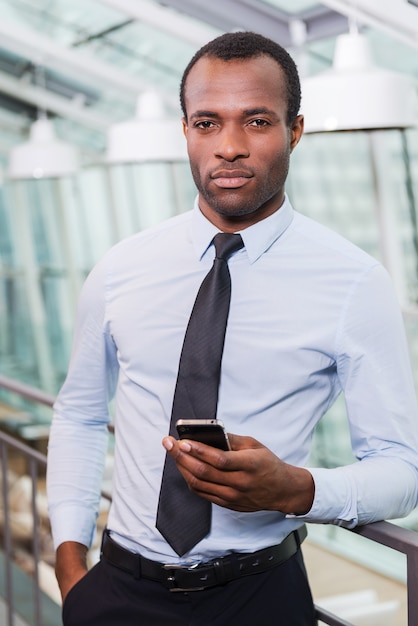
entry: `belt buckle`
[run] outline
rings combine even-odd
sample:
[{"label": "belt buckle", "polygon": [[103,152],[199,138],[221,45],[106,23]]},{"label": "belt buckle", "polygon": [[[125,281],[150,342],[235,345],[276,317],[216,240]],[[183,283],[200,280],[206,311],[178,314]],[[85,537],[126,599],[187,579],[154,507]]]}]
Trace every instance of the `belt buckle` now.
[{"label": "belt buckle", "polygon": [[193,587],[189,588],[177,586],[175,574],[176,570],[184,570],[189,571],[193,570],[199,566],[200,562],[196,563],[188,566],[179,564],[163,564],[163,569],[166,570],[169,575],[167,577],[167,582],[170,583],[169,592],[186,592],[201,591],[205,589],[205,587]]}]

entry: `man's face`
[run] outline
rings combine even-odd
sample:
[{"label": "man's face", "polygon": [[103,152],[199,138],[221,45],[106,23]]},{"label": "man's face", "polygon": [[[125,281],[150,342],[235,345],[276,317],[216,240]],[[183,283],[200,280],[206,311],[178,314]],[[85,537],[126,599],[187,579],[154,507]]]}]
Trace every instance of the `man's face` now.
[{"label": "man's face", "polygon": [[204,56],[193,66],[186,81],[185,94],[187,121],[183,120],[192,174],[199,193],[199,206],[204,215],[222,230],[238,230],[257,222],[271,214],[279,208],[284,198],[284,186],[288,171],[290,153],[299,140],[303,131],[303,118],[299,115],[290,129],[286,123],[287,106],[286,97],[285,76],[276,61],[266,54],[255,58],[226,61]]}]

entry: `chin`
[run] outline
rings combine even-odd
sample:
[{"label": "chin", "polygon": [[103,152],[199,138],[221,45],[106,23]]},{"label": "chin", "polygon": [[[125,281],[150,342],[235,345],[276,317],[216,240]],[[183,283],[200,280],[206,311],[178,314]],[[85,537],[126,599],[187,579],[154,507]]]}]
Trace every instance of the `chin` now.
[{"label": "chin", "polygon": [[252,214],[257,212],[259,208],[259,204],[256,202],[249,203],[247,199],[246,203],[240,202],[235,198],[229,202],[224,200],[220,202],[217,198],[208,199],[211,207],[217,214],[225,218],[241,217]]}]

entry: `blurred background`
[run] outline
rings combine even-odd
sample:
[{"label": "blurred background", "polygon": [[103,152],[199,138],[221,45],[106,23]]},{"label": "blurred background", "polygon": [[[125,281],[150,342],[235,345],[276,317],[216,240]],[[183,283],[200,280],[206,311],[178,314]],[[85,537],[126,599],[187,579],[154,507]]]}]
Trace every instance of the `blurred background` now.
[{"label": "blurred background", "polygon": [[[53,399],[64,379],[69,361],[76,303],[82,283],[95,262],[118,240],[168,217],[190,209],[196,193],[189,169],[181,125],[178,90],[182,72],[195,51],[215,36],[227,31],[254,30],[282,44],[297,62],[302,82],[302,111],[306,121],[306,134],[293,154],[287,190],[295,209],[333,228],[383,262],[392,276],[404,316],[415,378],[418,383],[418,0],[163,0],[0,0],[0,383],[0,429],[44,453],[51,415],[50,407],[32,401],[13,390],[10,381],[34,387]],[[352,461],[343,403],[339,401],[317,430],[312,461],[328,467]],[[384,557],[351,545],[351,538],[340,537],[336,528],[314,528],[311,534],[317,543],[404,582],[406,565],[395,556]],[[418,529],[417,512],[400,523]]]}]

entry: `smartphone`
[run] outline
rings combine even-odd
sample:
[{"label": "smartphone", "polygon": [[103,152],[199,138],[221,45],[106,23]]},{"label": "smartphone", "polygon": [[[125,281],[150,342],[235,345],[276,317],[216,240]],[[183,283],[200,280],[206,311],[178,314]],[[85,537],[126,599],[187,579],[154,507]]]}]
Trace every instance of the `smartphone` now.
[{"label": "smartphone", "polygon": [[223,422],[215,419],[206,420],[202,419],[193,419],[189,420],[185,419],[181,419],[176,422],[176,428],[180,439],[188,439],[201,442],[207,445],[221,449],[226,451],[231,449],[226,431],[225,430]]}]

